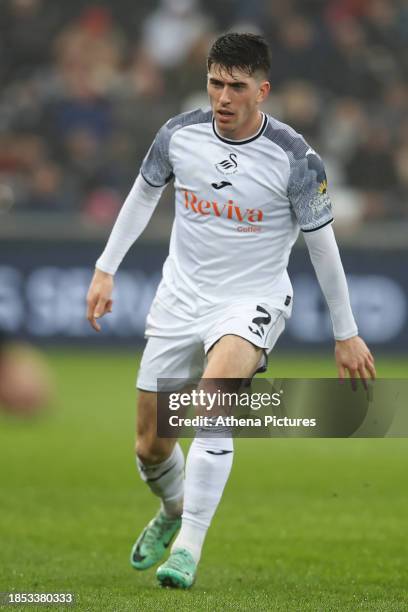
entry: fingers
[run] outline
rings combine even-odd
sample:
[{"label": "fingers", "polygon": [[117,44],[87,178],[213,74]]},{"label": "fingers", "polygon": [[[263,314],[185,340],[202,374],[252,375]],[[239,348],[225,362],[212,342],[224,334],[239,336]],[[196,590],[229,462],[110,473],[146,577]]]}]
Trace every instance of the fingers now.
[{"label": "fingers", "polygon": [[365,366],[364,365],[359,367],[358,372],[363,385],[366,391],[367,389],[368,391],[367,376],[367,371]]},{"label": "fingers", "polygon": [[370,374],[372,380],[375,380],[376,378],[376,370],[374,364],[375,363],[368,363],[366,366],[366,368]]},{"label": "fingers", "polygon": [[94,316],[95,318],[99,318],[103,316],[106,312],[106,307],[108,300],[102,297],[99,297],[94,312]]},{"label": "fingers", "polygon": [[358,378],[360,378],[365,389],[368,390],[368,379],[376,380],[376,372],[374,358],[371,352],[362,340],[358,338],[354,343],[350,341],[348,344],[337,343],[336,348],[336,360],[340,382],[344,382],[346,376],[346,372],[349,374],[351,386],[354,391],[357,390]]},{"label": "fingers", "polygon": [[357,383],[358,373],[359,373],[358,369],[350,368],[348,368],[350,376],[350,381],[352,390],[355,391],[357,390]]},{"label": "fingers", "polygon": [[103,298],[95,296],[87,299],[87,318],[94,330],[98,332],[102,329],[96,319],[101,317],[108,312],[112,312],[112,300],[107,300]]},{"label": "fingers", "polygon": [[97,302],[93,309],[91,309],[90,316],[88,314],[88,319],[95,330],[99,332],[101,328],[100,324],[95,320],[102,317],[106,314],[111,313],[112,311],[113,300],[110,299],[108,300],[100,296]]},{"label": "fingers", "polygon": [[368,390],[367,379],[369,378],[368,373],[373,377],[372,370],[375,376],[375,371],[374,367],[370,364],[365,365],[363,364],[359,365],[355,364],[351,365],[345,364],[340,364],[338,367],[338,372],[340,383],[343,384],[346,377],[346,372],[348,372],[349,377],[352,390],[356,391],[358,387],[358,379],[360,378],[365,389]]},{"label": "fingers", "polygon": [[[369,350],[364,361],[359,367],[359,371],[360,377],[366,383],[368,378],[375,380],[376,378],[376,371],[374,363],[374,358]],[[365,388],[368,388],[366,384],[365,383]]]},{"label": "fingers", "polygon": [[96,299],[93,299],[88,296],[87,301],[87,318],[90,322],[91,317],[93,316],[93,312],[96,304]]},{"label": "fingers", "polygon": [[348,368],[350,375],[351,383],[353,391],[357,390],[357,379],[360,378],[364,387],[367,392],[368,388],[368,380],[370,377],[373,382],[376,378],[376,372],[374,364],[368,360],[364,363],[360,363],[358,367],[354,368]]},{"label": "fingers", "polygon": [[95,331],[99,332],[102,329],[96,320],[97,317],[95,311],[95,307],[93,307],[87,316],[88,320]]},{"label": "fingers", "polygon": [[[345,364],[340,363],[338,366],[338,375],[340,384],[344,383],[346,376],[346,372],[348,372],[350,379],[350,383],[354,392],[357,388],[357,381],[359,373],[359,368]],[[362,377],[364,379],[364,373]]]},{"label": "fingers", "polygon": [[101,331],[101,327],[100,326],[97,322],[95,318],[96,317],[92,317],[92,320],[91,318],[90,322],[92,326],[95,331],[99,332]]},{"label": "fingers", "polygon": [[88,298],[87,301],[87,318],[94,330],[98,332],[100,331],[100,327],[98,323],[96,322],[95,317],[95,309],[97,300],[96,296],[95,298]]},{"label": "fingers", "polygon": [[97,304],[96,308],[95,309],[95,318],[99,318],[107,314],[112,312],[112,308],[113,302],[111,299],[107,300],[103,299],[100,299]]}]

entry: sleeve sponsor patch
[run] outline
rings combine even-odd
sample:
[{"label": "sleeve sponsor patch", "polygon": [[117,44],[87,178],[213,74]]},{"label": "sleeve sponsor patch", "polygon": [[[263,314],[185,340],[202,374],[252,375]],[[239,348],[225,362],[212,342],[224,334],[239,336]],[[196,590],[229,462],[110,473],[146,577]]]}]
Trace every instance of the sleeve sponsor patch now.
[{"label": "sleeve sponsor patch", "polygon": [[321,159],[312,149],[308,149],[303,157],[296,159],[294,156],[291,160],[291,171],[288,188],[288,196],[302,230],[309,231],[327,223],[332,220],[332,207],[330,198],[327,192],[327,180],[324,165]]}]

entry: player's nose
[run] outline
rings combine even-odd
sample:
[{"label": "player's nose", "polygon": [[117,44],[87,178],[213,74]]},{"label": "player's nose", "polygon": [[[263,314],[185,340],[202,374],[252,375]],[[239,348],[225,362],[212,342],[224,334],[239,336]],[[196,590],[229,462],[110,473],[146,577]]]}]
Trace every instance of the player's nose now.
[{"label": "player's nose", "polygon": [[222,90],[220,95],[219,102],[222,104],[229,104],[230,102],[230,97],[228,89],[225,85]]}]

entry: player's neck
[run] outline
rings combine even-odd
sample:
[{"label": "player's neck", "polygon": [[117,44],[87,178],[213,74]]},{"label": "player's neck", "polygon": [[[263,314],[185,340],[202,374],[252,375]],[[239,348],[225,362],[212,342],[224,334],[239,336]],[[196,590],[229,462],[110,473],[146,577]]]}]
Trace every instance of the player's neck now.
[{"label": "player's neck", "polygon": [[245,140],[250,139],[257,135],[261,129],[264,120],[264,116],[261,111],[257,111],[257,112],[254,116],[254,118],[245,125],[236,130],[227,130],[223,129],[217,124],[217,120],[215,118],[215,126],[217,134],[226,139],[233,140]]}]

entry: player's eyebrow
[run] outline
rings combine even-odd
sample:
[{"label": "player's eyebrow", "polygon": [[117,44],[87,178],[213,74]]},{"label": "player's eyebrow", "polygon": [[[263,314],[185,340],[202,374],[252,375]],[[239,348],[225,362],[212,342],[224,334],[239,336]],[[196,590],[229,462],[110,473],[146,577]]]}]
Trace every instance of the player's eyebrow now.
[{"label": "player's eyebrow", "polygon": [[230,82],[217,79],[213,77],[209,77],[209,82],[214,85],[222,85],[226,84],[231,86],[234,87],[247,87],[247,83],[239,81],[230,81]]}]

